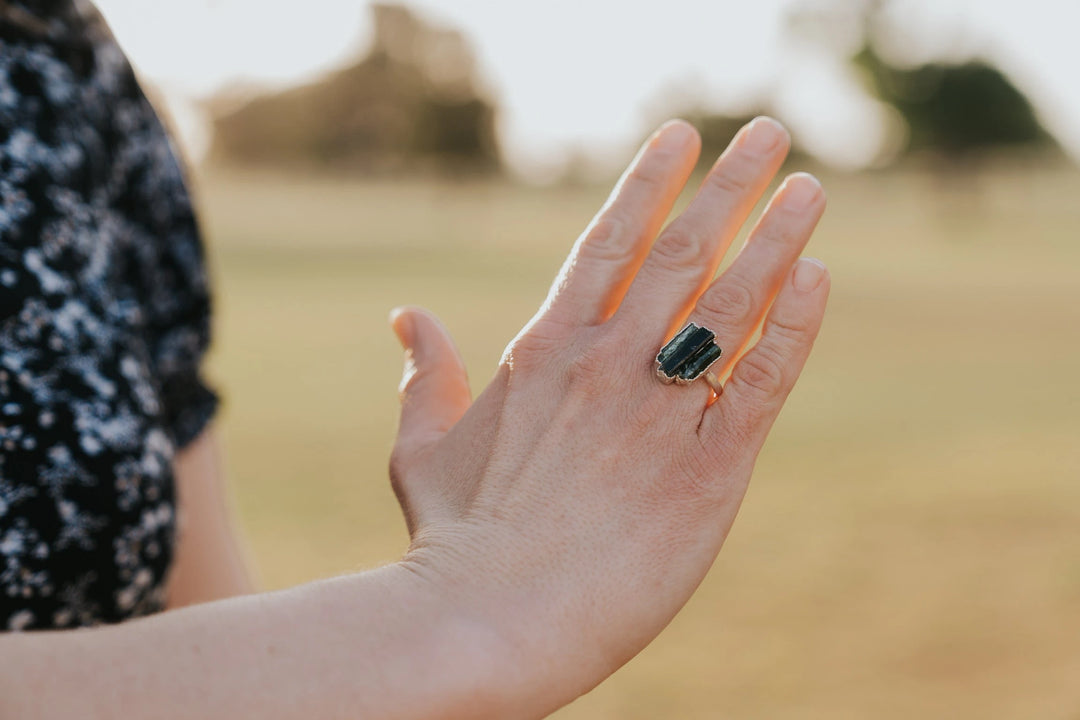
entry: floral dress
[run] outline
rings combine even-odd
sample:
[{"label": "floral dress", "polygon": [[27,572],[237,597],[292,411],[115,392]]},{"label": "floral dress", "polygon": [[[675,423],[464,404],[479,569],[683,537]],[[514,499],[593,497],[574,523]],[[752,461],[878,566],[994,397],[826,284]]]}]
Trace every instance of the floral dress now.
[{"label": "floral dress", "polygon": [[165,132],[99,14],[81,0],[0,1],[0,621],[0,629],[18,630],[77,627],[117,621],[161,610],[178,524],[171,462],[177,450],[197,437],[215,412],[217,396],[201,381],[199,367],[209,340],[209,300],[201,242],[179,166]]}]

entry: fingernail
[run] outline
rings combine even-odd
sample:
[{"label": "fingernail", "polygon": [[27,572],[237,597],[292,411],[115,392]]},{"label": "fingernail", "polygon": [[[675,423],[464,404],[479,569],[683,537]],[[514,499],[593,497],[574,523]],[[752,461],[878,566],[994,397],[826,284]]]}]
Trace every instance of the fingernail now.
[{"label": "fingernail", "polygon": [[813,176],[807,173],[801,172],[789,176],[785,181],[784,201],[792,210],[805,210],[815,203],[823,192],[820,182]]},{"label": "fingernail", "polygon": [[754,119],[743,130],[744,135],[743,142],[746,149],[758,153],[767,153],[779,145],[788,135],[786,130],[776,121],[771,118],[762,116]]},{"label": "fingernail", "polygon": [[793,284],[796,289],[802,292],[809,292],[814,290],[820,285],[826,274],[826,267],[821,261],[814,258],[801,258],[795,265],[793,277]]},{"label": "fingernail", "polygon": [[394,332],[402,346],[406,348],[410,347],[411,343],[412,329],[412,319],[406,313],[406,308],[402,307],[398,307],[391,310],[389,317],[389,321]]},{"label": "fingernail", "polygon": [[684,120],[674,119],[667,122],[659,128],[656,134],[661,144],[668,147],[680,147],[688,143],[694,131],[692,127]]}]

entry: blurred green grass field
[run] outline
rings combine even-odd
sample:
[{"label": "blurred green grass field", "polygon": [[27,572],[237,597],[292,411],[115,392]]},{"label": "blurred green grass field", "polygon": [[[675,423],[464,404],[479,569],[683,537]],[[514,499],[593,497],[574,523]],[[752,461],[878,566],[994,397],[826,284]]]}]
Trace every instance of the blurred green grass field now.
[{"label": "blurred green grass field", "polygon": [[[1080,718],[1080,201],[1080,172],[1063,168],[1001,168],[952,183],[915,173],[822,176],[831,204],[809,251],[829,262],[834,286],[827,321],[812,360],[772,434],[733,532],[705,584],[667,631],[624,670],[555,717],[600,720],[659,718]],[[476,393],[489,379],[504,345],[533,313],[570,244],[604,198],[604,188],[532,188],[503,184],[334,181],[206,171],[197,183],[217,293],[216,341],[210,371],[226,398],[222,423],[238,512],[264,585],[275,588],[393,560],[404,550],[407,536],[386,477],[386,461],[394,434],[401,355],[385,318],[395,304],[420,303],[442,316],[463,349]]]}]

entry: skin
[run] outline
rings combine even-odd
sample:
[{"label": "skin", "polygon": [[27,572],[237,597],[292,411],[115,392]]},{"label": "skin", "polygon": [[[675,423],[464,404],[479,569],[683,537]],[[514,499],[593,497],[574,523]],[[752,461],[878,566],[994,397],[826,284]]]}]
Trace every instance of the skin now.
[{"label": "skin", "polygon": [[[730,268],[713,283],[717,263],[783,160],[790,140],[773,120],[759,119],[743,130],[717,162],[685,212],[660,231],[697,158],[700,138],[685,122],[668,123],[649,140],[596,218],[576,243],[541,310],[508,346],[493,380],[473,403],[464,368],[446,330],[432,315],[413,307],[394,312],[391,322],[406,350],[400,433],[391,457],[391,476],[413,540],[403,560],[388,567],[277,592],[211,602],[104,629],[15,635],[0,639],[0,716],[25,718],[98,717],[211,718],[540,718],[592,688],[647,645],[684,605],[707,571],[731,526],[764,439],[802,368],[823,317],[829,283],[823,264],[799,256],[824,208],[824,195],[815,179],[800,173],[786,179]],[[660,383],[652,368],[657,348],[688,319],[715,330],[729,380],[718,399],[703,381],[682,388]],[[762,338],[748,344],[758,325]]]},{"label": "skin", "polygon": [[176,549],[167,584],[167,608],[171,609],[251,593],[255,590],[227,503],[219,443],[216,431],[211,427],[185,447],[174,459],[173,471],[181,515]]}]

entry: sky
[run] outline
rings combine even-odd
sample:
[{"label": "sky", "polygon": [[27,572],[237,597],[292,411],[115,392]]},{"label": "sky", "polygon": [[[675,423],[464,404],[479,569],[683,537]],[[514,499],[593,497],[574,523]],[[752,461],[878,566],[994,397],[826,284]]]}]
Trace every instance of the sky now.
[{"label": "sky", "polygon": [[[659,100],[675,90],[707,108],[738,110],[766,103],[787,123],[797,141],[837,166],[861,166],[877,155],[887,136],[889,113],[864,93],[857,76],[833,53],[807,38],[793,36],[785,22],[793,7],[808,0],[659,0],[548,0],[540,4],[501,0],[414,0],[407,3],[432,21],[463,30],[475,45],[484,84],[501,105],[500,134],[510,165],[523,174],[538,176],[557,172],[569,151],[582,151],[603,162],[621,161],[657,120]],[[362,0],[153,0],[98,0],[98,4],[138,71],[165,94],[189,152],[198,158],[207,143],[207,124],[196,103],[223,88],[254,85],[276,88],[307,81],[359,57],[370,38],[369,2]],[[1080,156],[1080,48],[1075,31],[1080,25],[1080,0],[897,0],[893,14],[904,57],[989,57],[1029,94],[1049,128],[1075,156]]]}]

